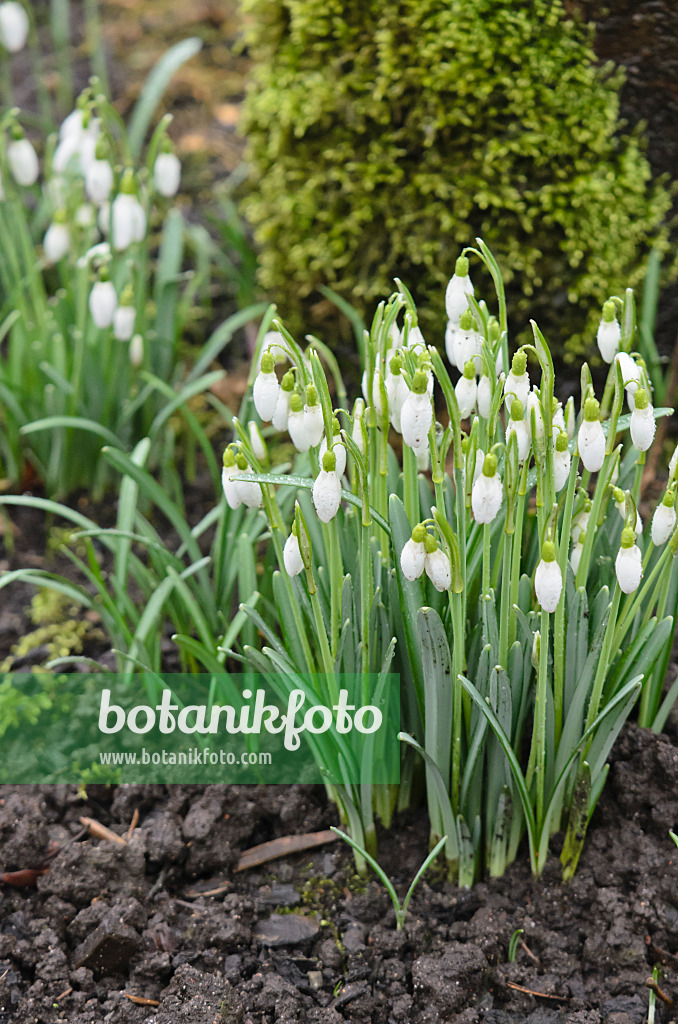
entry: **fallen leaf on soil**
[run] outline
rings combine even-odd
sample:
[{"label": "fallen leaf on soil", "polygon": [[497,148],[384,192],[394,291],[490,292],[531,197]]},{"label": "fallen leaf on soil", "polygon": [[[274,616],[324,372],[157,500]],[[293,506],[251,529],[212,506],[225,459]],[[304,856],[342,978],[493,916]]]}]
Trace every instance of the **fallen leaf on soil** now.
[{"label": "fallen leaf on soil", "polygon": [[137,1005],[146,1006],[158,1006],[160,1005],[158,1000],[150,999],[134,995],[127,993],[123,995],[133,1003]]},{"label": "fallen leaf on soil", "polygon": [[104,840],[115,842],[121,845],[127,845],[126,839],[118,835],[96,820],[86,817],[80,817],[80,822],[89,832],[93,837]]},{"label": "fallen leaf on soil", "polygon": [[319,832],[302,835],[285,836],[259,845],[244,851],[241,855],[235,870],[239,872],[297,852],[302,852],[335,841],[338,837],[330,830],[324,830]]}]

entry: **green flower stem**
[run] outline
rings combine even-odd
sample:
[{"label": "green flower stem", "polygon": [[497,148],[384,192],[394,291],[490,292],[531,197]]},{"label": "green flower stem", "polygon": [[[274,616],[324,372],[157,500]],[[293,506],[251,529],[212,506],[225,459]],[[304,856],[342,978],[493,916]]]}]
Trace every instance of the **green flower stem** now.
[{"label": "green flower stem", "polygon": [[535,719],[534,725],[536,738],[535,755],[536,791],[536,814],[537,830],[540,834],[543,823],[546,755],[546,704],[548,681],[548,663],[550,614],[542,609],[541,614],[539,663],[534,715]]},{"label": "green flower stem", "polygon": [[491,590],[490,581],[491,559],[491,524],[486,522],[483,526],[483,546],[482,569],[482,595],[488,599],[490,596]]},{"label": "green flower stem", "polygon": [[404,506],[412,529],[420,520],[420,510],[418,486],[418,473],[415,453],[407,445],[403,444],[403,470]]},{"label": "green flower stem", "polygon": [[511,568],[513,556],[513,547],[517,540],[515,532],[504,532],[503,541],[503,548],[501,582],[500,630],[499,647],[499,663],[505,670],[508,666],[509,635],[510,613],[511,606],[510,599],[511,575]]},{"label": "green flower stem", "polygon": [[575,583],[577,588],[585,586],[588,575],[594,542],[600,515],[610,474],[610,467],[615,453],[606,453],[603,463],[596,482],[589,523],[589,527],[586,531],[581,558],[576,577]]},{"label": "green flower stem", "polygon": [[327,632],[321,609],[316,586],[310,593],[310,597],[319,644],[320,650],[322,669],[328,676],[333,677],[334,673],[334,663],[328,640]]},{"label": "green flower stem", "polygon": [[517,604],[522,553],[523,526],[526,502],[528,464],[527,459],[523,464],[519,484],[516,506],[514,537],[512,547],[511,578],[511,595],[509,612],[510,616],[510,625],[507,650],[510,649],[516,637],[516,616],[511,614],[513,607]]},{"label": "green flower stem", "polygon": [[[612,653],[616,648],[614,643],[615,627],[622,592],[617,581],[615,585],[613,598],[602,647],[589,703],[584,732],[592,725],[598,715],[601,696]],[[594,737],[592,734],[582,753],[582,760],[585,760]]]},{"label": "green flower stem", "polygon": [[340,628],[341,630],[343,569],[336,516],[330,523],[324,525],[325,542],[328,553],[330,580],[331,617],[331,646],[333,658],[336,658],[339,644]]},{"label": "green flower stem", "polygon": [[634,500],[637,506],[639,502],[643,474],[646,458],[646,452],[640,452],[636,465],[634,476],[634,481],[632,491]]},{"label": "green flower stem", "polygon": [[464,595],[453,593],[451,597],[451,603],[453,638],[453,648],[452,652],[454,685],[453,694],[452,735],[452,763],[450,796],[454,814],[458,814],[459,806],[461,779],[461,761],[463,718],[463,689],[459,679],[464,670]]},{"label": "green flower stem", "polygon": [[557,750],[562,732],[564,683],[566,649],[565,634],[565,594],[573,509],[578,471],[577,460],[573,458],[572,462],[562,517],[558,553],[558,562],[563,582],[563,592],[555,613],[554,628],[554,737]]}]

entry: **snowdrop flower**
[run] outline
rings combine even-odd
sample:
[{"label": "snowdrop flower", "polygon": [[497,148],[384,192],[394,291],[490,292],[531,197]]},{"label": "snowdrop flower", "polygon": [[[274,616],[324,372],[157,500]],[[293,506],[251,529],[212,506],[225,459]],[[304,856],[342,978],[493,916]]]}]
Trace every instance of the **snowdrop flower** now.
[{"label": "snowdrop flower", "polygon": [[240,507],[243,502],[236,488],[235,479],[240,472],[237,465],[236,456],[230,447],[225,450],[223,457],[222,484],[225,497],[230,508],[234,510]]},{"label": "snowdrop flower", "polygon": [[456,336],[459,331],[458,326],[449,319],[445,333],[445,349],[447,358],[451,365],[458,368],[456,352]]},{"label": "snowdrop flower", "polygon": [[602,314],[597,333],[597,344],[601,355],[606,364],[611,364],[619,351],[621,340],[621,327],[616,318],[616,307],[613,301],[609,300],[604,303]]},{"label": "snowdrop flower", "polygon": [[322,468],[314,483],[312,493],[313,503],[320,520],[325,523],[330,522],[336,515],[341,502],[341,484],[336,472],[336,458],[334,452],[328,450],[323,457]]},{"label": "snowdrop flower", "polygon": [[571,395],[566,404],[565,411],[565,417],[567,436],[570,441],[574,438],[576,426],[576,417],[574,403],[574,399]]},{"label": "snowdrop flower", "polygon": [[581,530],[576,540],[573,539],[573,544],[570,556],[570,562],[574,575],[576,576],[580,565],[583,548],[586,535],[586,530]]},{"label": "snowdrop flower", "polygon": [[[59,142],[67,138],[73,136],[78,137],[84,131],[84,111],[81,106],[77,106],[64,120],[61,125],[59,131]],[[78,102],[82,102],[82,96]]]},{"label": "snowdrop flower", "polygon": [[481,369],[482,363],[480,357],[482,340],[476,328],[476,324],[471,312],[467,309],[462,315],[459,323],[454,329],[451,342],[453,359],[449,360],[462,371],[468,360],[473,359],[477,370]]},{"label": "snowdrop flower", "polygon": [[143,339],[141,334],[138,333],[133,335],[130,344],[129,353],[130,363],[133,367],[137,368],[142,365],[144,353]]},{"label": "snowdrop flower", "polygon": [[627,401],[632,412],[635,407],[634,400],[635,391],[641,385],[642,377],[641,370],[634,360],[628,353],[621,352],[616,355],[616,360],[621,370],[624,387],[626,391]]},{"label": "snowdrop flower", "polygon": [[428,443],[428,439],[424,446],[417,449],[413,449],[415,454],[417,467],[418,472],[427,472],[430,467],[430,453]]},{"label": "snowdrop flower", "polygon": [[511,405],[511,411],[505,434],[507,444],[508,444],[511,434],[515,434],[518,448],[518,457],[519,463],[523,463],[528,457],[531,445],[531,435],[529,426],[524,414],[524,409],[522,404],[519,399],[514,398]]},{"label": "snowdrop flower", "polygon": [[66,216],[65,211],[57,211],[51,224],[47,230],[43,242],[43,248],[46,261],[50,265],[58,262],[69,252],[71,245],[70,234],[66,222]]},{"label": "snowdrop flower", "polygon": [[353,425],[351,434],[351,438],[362,455],[365,456],[367,448],[367,433],[364,418],[365,405],[362,399],[358,398],[354,404],[353,417]]},{"label": "snowdrop flower", "polygon": [[445,298],[445,306],[448,319],[457,325],[462,315],[468,308],[467,294],[475,294],[469,275],[469,260],[461,255],[456,262],[454,274],[447,286]]},{"label": "snowdrop flower", "polygon": [[96,214],[93,206],[89,203],[82,203],[77,209],[75,215],[75,221],[76,225],[84,230],[92,229],[96,222]]},{"label": "snowdrop flower", "polygon": [[238,496],[245,505],[250,508],[258,508],[262,506],[263,502],[262,490],[260,484],[254,481],[248,480],[248,473],[251,469],[244,455],[240,452],[236,457],[236,465],[239,472],[234,478],[235,487]]},{"label": "snowdrop flower", "polygon": [[261,360],[266,352],[271,352],[275,359],[276,363],[287,360],[286,354],[283,345],[283,340],[278,330],[268,331],[264,334],[258,355],[257,366],[257,373],[261,365]]},{"label": "snowdrop flower", "polygon": [[558,436],[561,431],[567,435],[567,430],[564,413],[561,404],[554,399],[552,415],[552,437],[554,445],[556,444]]},{"label": "snowdrop flower", "polygon": [[433,537],[428,533],[425,540],[425,570],[427,575],[436,589],[440,592],[450,589],[451,584],[451,568],[449,559],[446,553],[438,547]]},{"label": "snowdrop flower", "polygon": [[554,454],[554,481],[556,494],[560,491],[568,481],[571,468],[571,456],[569,451],[567,435],[565,431],[561,429],[556,439]]},{"label": "snowdrop flower", "polygon": [[[333,437],[332,450],[336,457],[336,463],[335,472],[340,481],[345,473],[346,463],[346,449],[344,445],[340,440],[340,425],[336,416],[333,420]],[[319,462],[322,464],[325,453],[328,449],[326,439],[323,438],[320,445],[319,452]]]},{"label": "snowdrop flower", "polygon": [[521,402],[526,409],[530,390],[530,382],[527,370],[527,354],[519,349],[513,356],[511,368],[504,384],[504,393],[507,399],[506,404],[508,409],[513,396]]},{"label": "snowdrop flower", "polygon": [[582,533],[586,532],[590,518],[592,505],[591,501],[587,498],[581,511],[573,518],[571,532],[573,542],[574,544]]},{"label": "snowdrop flower", "polygon": [[615,569],[618,582],[623,593],[630,594],[638,588],[642,575],[642,553],[635,543],[635,532],[626,526],[622,532],[621,545],[615,561]]},{"label": "snowdrop flower", "polygon": [[584,414],[584,419],[579,429],[577,441],[577,446],[585,469],[591,472],[597,472],[601,469],[605,456],[606,439],[599,419],[600,413],[599,404],[595,398],[590,398],[585,401]]},{"label": "snowdrop flower", "polygon": [[475,365],[472,358],[465,363],[463,374],[455,386],[455,393],[459,407],[460,415],[462,419],[468,418],[471,414],[476,403],[477,397],[477,386],[475,374]]},{"label": "snowdrop flower", "polygon": [[265,443],[260,429],[258,425],[254,420],[250,420],[247,425],[251,445],[255,456],[260,462],[266,462],[268,457]]},{"label": "snowdrop flower", "polygon": [[262,358],[260,370],[255,379],[253,387],[253,400],[258,414],[263,421],[271,421],[275,412],[279,398],[280,386],[275,371],[275,363],[274,356],[268,351]]},{"label": "snowdrop flower", "polygon": [[280,386],[277,402],[271,423],[277,431],[285,431],[288,427],[288,419],[290,408],[290,402],[294,387],[294,373],[289,369],[283,376]]},{"label": "snowdrop flower", "polygon": [[404,443],[415,449],[421,449],[426,445],[428,434],[433,418],[431,399],[428,390],[428,375],[422,370],[418,370],[415,375],[412,387],[404,401],[401,411],[401,430]]},{"label": "snowdrop flower", "polygon": [[526,415],[530,430],[531,435],[537,445],[543,446],[545,439],[545,427],[540,398],[537,394],[535,388],[528,394]]},{"label": "snowdrop flower", "polygon": [[102,329],[110,327],[118,304],[117,295],[114,286],[102,270],[101,279],[94,284],[89,297],[89,309],[94,323],[97,328]]},{"label": "snowdrop flower", "polygon": [[27,14],[23,6],[15,0],[9,0],[0,4],[0,42],[9,53],[16,53],[23,49],[27,41],[29,30],[29,22]]},{"label": "snowdrop flower", "polygon": [[105,158],[105,148],[98,143],[96,150],[95,158],[87,168],[85,176],[85,191],[90,200],[98,205],[108,201],[114,182],[114,175],[111,165]]},{"label": "snowdrop flower", "polygon": [[497,460],[495,454],[489,453],[485,458],[482,472],[473,485],[471,497],[472,510],[476,521],[480,523],[491,523],[496,517],[501,507],[503,495],[503,488],[501,480],[497,472]]},{"label": "snowdrop flower", "polygon": [[555,612],[560,599],[563,583],[560,568],[555,559],[555,547],[552,541],[545,541],[542,550],[542,557],[537,567],[535,575],[535,591],[538,603],[544,611],[551,613]]},{"label": "snowdrop flower", "polygon": [[427,534],[426,528],[422,524],[418,524],[413,529],[411,538],[406,542],[402,549],[400,559],[401,570],[408,581],[414,581],[421,577],[424,570],[426,555],[425,541]]},{"label": "snowdrop flower", "polygon": [[[626,495],[624,491],[616,487],[613,490],[613,498],[617,509],[623,521],[626,521]],[[643,533],[643,524],[639,513],[636,509],[636,517],[635,532],[637,536]]]},{"label": "snowdrop flower", "polygon": [[299,540],[295,532],[292,532],[284,545],[283,556],[284,565],[287,572],[290,576],[297,576],[303,571],[304,565],[300,547]]},{"label": "snowdrop flower", "polygon": [[[374,373],[372,380],[372,385],[371,404],[375,411],[377,418],[381,420],[383,413],[382,380],[383,382],[381,371],[376,367]],[[366,403],[370,405],[370,396],[368,392],[367,369],[362,374],[362,390]]]},{"label": "snowdrop flower", "polygon": [[7,148],[7,157],[11,173],[17,184],[23,187],[30,187],[37,181],[39,173],[39,162],[35,149],[29,140],[25,138],[21,129],[17,126],[13,131],[13,137]]},{"label": "snowdrop flower", "polygon": [[307,434],[303,403],[300,393],[295,390],[291,396],[287,424],[287,428],[291,439],[296,449],[301,453],[307,452],[310,447],[310,440]]},{"label": "snowdrop flower", "polygon": [[[418,325],[410,326],[408,333],[407,347],[411,349],[418,348],[426,349],[426,343],[420,328]],[[402,336],[400,345],[404,343]]]},{"label": "snowdrop flower", "polygon": [[306,390],[307,402],[304,408],[304,420],[305,428],[309,441],[310,447],[315,447],[319,445],[324,433],[324,422],[322,408],[319,401],[317,390],[314,385],[309,385]]},{"label": "snowdrop flower", "polygon": [[391,426],[399,433],[400,431],[400,417],[403,404],[409,392],[402,373],[402,358],[396,353],[390,362],[390,367],[385,382]]},{"label": "snowdrop flower", "polygon": [[635,407],[631,415],[630,430],[632,442],[639,451],[647,451],[651,445],[655,434],[656,424],[652,407],[649,402],[647,391],[640,386],[636,391],[634,397]]},{"label": "snowdrop flower", "polygon": [[482,473],[485,459],[485,454],[483,450],[479,448],[476,453],[475,463],[472,482],[474,485]]},{"label": "snowdrop flower", "polygon": [[123,251],[135,242],[139,242],[143,240],[146,230],[146,217],[142,206],[135,194],[136,189],[134,175],[132,169],[127,169],[123,176],[119,193],[113,201],[111,207],[112,243],[116,250]]},{"label": "snowdrop flower", "polygon": [[159,154],[155,162],[153,173],[154,181],[157,191],[164,197],[169,198],[176,195],[179,187],[181,175],[181,164],[175,153],[168,149]]},{"label": "snowdrop flower", "polygon": [[676,468],[678,464],[678,444],[673,453],[669,462],[669,479],[673,480],[676,475]]},{"label": "snowdrop flower", "polygon": [[63,174],[73,161],[78,172],[85,176],[90,166],[96,159],[96,150],[100,132],[97,119],[92,117],[89,110],[78,109],[69,116],[62,125],[60,132],[60,140],[52,159],[52,170],[58,174]]},{"label": "snowdrop flower", "polygon": [[669,539],[676,525],[675,494],[670,488],[665,494],[661,502],[657,507],[653,516],[651,527],[651,533],[652,541],[655,546],[661,546]]},{"label": "snowdrop flower", "polygon": [[492,390],[490,378],[483,374],[478,381],[477,390],[477,402],[479,415],[485,419],[489,419],[491,408]]},{"label": "snowdrop flower", "polygon": [[127,285],[122,293],[119,304],[115,311],[113,319],[113,333],[116,340],[123,341],[127,341],[131,339],[134,332],[134,327],[136,315],[136,310],[134,304],[134,297],[132,285]]}]

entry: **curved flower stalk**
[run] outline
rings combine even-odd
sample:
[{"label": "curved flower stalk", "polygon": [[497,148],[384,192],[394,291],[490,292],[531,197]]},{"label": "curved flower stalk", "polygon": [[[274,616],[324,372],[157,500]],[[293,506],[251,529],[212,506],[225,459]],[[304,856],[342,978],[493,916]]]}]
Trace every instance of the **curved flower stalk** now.
[{"label": "curved flower stalk", "polygon": [[[446,297],[447,327],[442,322],[437,347],[420,336],[412,297],[403,284],[380,305],[364,338],[361,397],[337,407],[332,395],[346,392],[330,353],[314,341],[305,353],[278,321],[280,363],[266,356],[252,376],[260,418],[285,407],[274,428],[288,433],[298,453],[290,475],[260,472],[237,434],[252,485],[258,481],[285,586],[274,595],[285,658],[300,672],[310,660],[315,671],[352,669],[368,676],[393,665],[402,678],[403,737],[408,753],[425,761],[432,848],[443,838],[448,869],[461,885],[473,882],[480,861],[489,873],[502,873],[526,835],[534,872],[542,871],[552,832],[565,829],[564,874],[574,872],[587,822],[604,782],[607,752],[647,678],[641,702],[643,721],[653,722],[662,703],[658,674],[678,603],[675,479],[652,517],[652,538],[638,517],[645,440],[651,443],[655,418],[647,369],[631,352],[634,333],[632,298],[605,303],[598,337],[609,370],[601,402],[595,396],[588,366],[583,365],[581,395],[561,406],[549,344],[533,323],[533,342],[510,353],[501,275],[481,240],[459,258]],[[390,821],[395,793],[347,788],[335,792],[358,843],[374,842],[373,814]],[[481,259],[496,285],[496,316],[470,286],[470,259]],[[298,495],[293,525],[281,514],[278,498],[289,487]],[[258,666],[277,663],[264,649],[253,655]],[[297,630],[305,628],[308,650],[300,648],[291,626]],[[265,409],[260,400],[265,379],[272,399]]]}]

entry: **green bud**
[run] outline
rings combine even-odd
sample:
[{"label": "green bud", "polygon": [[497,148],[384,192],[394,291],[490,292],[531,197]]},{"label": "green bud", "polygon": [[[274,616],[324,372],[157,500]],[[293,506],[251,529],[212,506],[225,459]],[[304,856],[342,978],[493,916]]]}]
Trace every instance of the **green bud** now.
[{"label": "green bud", "polygon": [[248,466],[247,460],[245,456],[240,452],[236,455],[236,464],[238,468],[242,471],[247,470]]},{"label": "green bud", "polygon": [[292,370],[288,370],[282,377],[281,386],[282,390],[286,392],[290,392],[294,390],[294,374]]},{"label": "green bud", "polygon": [[107,149],[106,144],[103,139],[99,139],[96,144],[95,153],[96,160],[101,161],[106,159],[107,155]]},{"label": "green bud", "polygon": [[514,398],[511,404],[510,415],[511,419],[515,422],[522,420],[524,416],[524,411],[523,406],[519,399]]},{"label": "green bud", "polygon": [[497,468],[497,457],[492,453],[488,453],[485,457],[483,465],[483,475],[487,477],[492,477],[496,474]]},{"label": "green bud", "polygon": [[549,563],[555,561],[555,546],[552,540],[546,540],[542,547],[542,560]]},{"label": "green bud", "polygon": [[308,407],[316,407],[319,403],[318,393],[316,388],[313,384],[309,384],[306,390],[307,402]]},{"label": "green bud", "polygon": [[54,214],[53,218],[53,222],[59,224],[63,224],[67,223],[67,212],[63,209],[58,209]]},{"label": "green bud", "polygon": [[459,325],[460,329],[464,331],[469,331],[473,329],[474,323],[473,315],[470,309],[466,309],[460,318]]},{"label": "green bud", "polygon": [[613,496],[616,503],[625,502],[625,494],[623,490],[615,486],[613,489]]},{"label": "green bud", "polygon": [[426,533],[424,540],[425,549],[427,554],[431,554],[437,550],[437,543],[435,539],[432,534]]},{"label": "green bud", "polygon": [[621,548],[628,549],[634,547],[636,539],[635,530],[631,527],[625,527],[622,532],[621,539]]},{"label": "green bud", "polygon": [[275,366],[275,359],[273,355],[270,351],[266,351],[261,358],[261,365],[260,363],[261,372],[268,374],[274,372]]},{"label": "green bud", "polygon": [[12,140],[19,141],[24,138],[24,134],[23,130],[20,125],[16,124],[12,124],[11,133]]},{"label": "green bud", "polygon": [[417,394],[423,394],[427,391],[428,379],[427,374],[421,370],[418,370],[415,375],[412,386],[412,391]]},{"label": "green bud", "polygon": [[412,540],[416,543],[420,543],[424,542],[427,534],[426,527],[422,523],[418,523],[414,528],[412,532]]},{"label": "green bud", "polygon": [[513,355],[511,367],[512,371],[515,376],[521,376],[526,373],[527,365],[527,355],[521,348]]},{"label": "green bud", "polygon": [[466,362],[464,367],[463,376],[468,380],[473,380],[475,377],[475,364],[474,360],[470,360]]},{"label": "green bud", "polygon": [[136,184],[134,175],[134,171],[130,168],[126,168],[123,175],[120,187],[120,192],[123,194],[134,195],[136,191]]},{"label": "green bud", "polygon": [[335,416],[333,416],[332,421],[332,430],[333,436],[340,434],[341,428],[338,418]]},{"label": "green bud", "polygon": [[616,310],[615,303],[611,300],[604,301],[602,312],[602,317],[603,321],[608,323],[613,322],[616,318]]},{"label": "green bud", "polygon": [[648,407],[649,403],[647,392],[644,388],[640,387],[636,391],[634,396],[635,406],[637,410],[643,410]]},{"label": "green bud", "polygon": [[333,472],[336,468],[336,456],[333,451],[329,450],[324,453],[322,466],[324,471],[329,472]]},{"label": "green bud", "polygon": [[291,397],[290,402],[290,411],[296,413],[300,413],[303,409],[303,402],[301,396],[299,392],[295,390]]},{"label": "green bud", "polygon": [[455,266],[455,276],[460,277],[467,277],[469,270],[469,262],[468,258],[464,256],[460,256],[456,261]]},{"label": "green bud", "polygon": [[670,487],[665,493],[662,500],[662,504],[667,507],[670,508],[674,506],[676,497],[675,493]]},{"label": "green bud", "polygon": [[494,345],[499,340],[500,334],[500,325],[498,320],[493,316],[491,316],[488,321],[487,330],[488,328],[488,338],[491,345]]},{"label": "green bud", "polygon": [[392,374],[396,376],[401,374],[402,366],[402,358],[399,352],[396,352],[390,361],[390,370]]},{"label": "green bud", "polygon": [[226,468],[233,468],[236,464],[236,459],[235,455],[233,451],[230,447],[227,447],[223,455],[223,466]]},{"label": "green bud", "polygon": [[584,419],[590,422],[595,421],[599,421],[600,417],[600,407],[598,401],[594,398],[588,398],[585,403],[584,412]]},{"label": "green bud", "polygon": [[567,434],[561,430],[558,435],[556,439],[556,443],[555,447],[557,452],[563,452],[567,450],[568,446],[568,441]]}]

